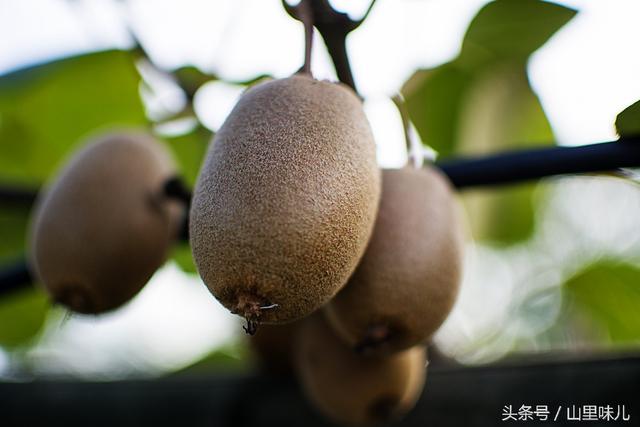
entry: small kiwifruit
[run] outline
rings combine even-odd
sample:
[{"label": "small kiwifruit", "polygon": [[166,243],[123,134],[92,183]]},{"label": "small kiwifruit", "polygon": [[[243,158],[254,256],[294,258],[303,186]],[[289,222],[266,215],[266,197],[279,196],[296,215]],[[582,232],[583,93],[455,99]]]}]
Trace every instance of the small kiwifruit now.
[{"label": "small kiwifruit", "polygon": [[209,289],[225,307],[249,320],[249,332],[258,323],[285,323],[304,317],[328,301],[345,284],[363,253],[373,227],[379,198],[380,173],[376,165],[374,140],[360,100],[348,87],[299,75],[260,84],[245,92],[215,137],[200,173],[194,194],[190,220],[191,247],[198,270]]},{"label": "small kiwifruit", "polygon": [[266,372],[277,375],[290,375],[293,371],[293,364],[294,340],[297,329],[302,321],[290,322],[292,323],[273,325],[266,324],[260,326],[256,333],[250,337],[249,342],[251,348],[256,357],[259,367]]},{"label": "small kiwifruit", "polygon": [[164,198],[163,184],[176,173],[173,162],[163,146],[151,137],[142,133],[111,133],[88,143],[75,154],[61,172],[39,197],[32,219],[30,231],[30,266],[54,301],[76,312],[91,314],[101,313],[118,307],[138,293],[156,270],[164,261],[171,243],[177,235],[185,208],[178,202]]},{"label": "small kiwifruit", "polygon": [[384,353],[402,350],[427,341],[446,319],[457,297],[463,261],[463,230],[457,205],[449,181],[433,167],[418,169],[407,167],[397,170],[383,170],[381,202],[373,234],[362,260],[346,286],[324,309],[327,318],[338,334],[353,348],[364,351]]},{"label": "small kiwifruit", "polygon": [[367,357],[355,352],[339,339],[323,317],[316,314],[304,320],[297,334],[294,358],[297,377],[306,396],[319,411],[333,421],[348,425],[372,425],[401,417],[413,408],[423,389],[426,375],[426,350],[424,346],[418,346],[398,353],[380,357]]}]

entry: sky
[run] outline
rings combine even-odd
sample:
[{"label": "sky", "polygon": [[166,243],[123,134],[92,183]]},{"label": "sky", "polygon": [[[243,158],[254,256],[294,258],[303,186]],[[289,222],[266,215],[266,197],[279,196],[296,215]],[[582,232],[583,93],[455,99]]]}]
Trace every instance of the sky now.
[{"label": "sky", "polygon": [[[132,27],[157,64],[168,69],[191,63],[229,80],[244,80],[264,73],[283,78],[299,68],[302,62],[303,36],[302,25],[288,17],[277,0],[135,0],[125,1],[93,0],[0,0],[0,73],[62,56],[115,47],[125,48],[131,45],[125,23]],[[98,320],[79,316],[63,322],[56,313],[38,346],[31,355],[44,370],[71,372],[81,375],[135,371],[140,367],[152,372],[179,367],[234,337],[240,324],[211,298],[198,279],[182,274],[174,265],[168,265],[154,277],[141,295],[123,309]],[[640,98],[640,59],[636,44],[640,37],[640,3],[636,0],[566,0],[559,3],[578,8],[580,13],[531,58],[528,67],[530,82],[540,98],[560,144],[577,145],[614,139],[613,119],[620,110]],[[416,69],[434,67],[456,57],[467,25],[486,0],[378,0],[369,18],[347,41],[357,87],[366,99],[365,105],[378,145],[378,158],[381,166],[398,167],[406,160],[401,122],[390,98]],[[200,90],[195,101],[196,112],[207,127],[218,129],[243,89],[217,81]],[[495,287],[496,297],[512,291],[515,274],[506,257],[490,248],[475,248],[470,255],[470,270],[505,286]],[[469,336],[476,329],[504,321],[505,312],[498,311],[475,325],[469,322],[474,316],[473,310],[453,315],[458,323],[447,328],[451,336]],[[316,77],[336,79],[323,43],[317,39],[311,67]],[[368,7],[368,0],[336,0],[331,3],[357,18]],[[469,285],[465,300],[472,301],[483,288]],[[514,263],[527,254],[515,251],[509,255]],[[0,370],[9,362],[0,351]],[[561,279],[545,277],[545,283],[556,283]],[[621,192],[620,205],[627,199]]]}]

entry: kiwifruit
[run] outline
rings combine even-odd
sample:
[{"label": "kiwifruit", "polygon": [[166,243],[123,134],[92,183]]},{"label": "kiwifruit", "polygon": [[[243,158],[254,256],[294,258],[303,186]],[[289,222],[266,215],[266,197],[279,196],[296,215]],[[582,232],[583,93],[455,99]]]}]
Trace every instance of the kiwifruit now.
[{"label": "kiwifruit", "polygon": [[370,425],[388,421],[402,416],[413,408],[422,391],[426,375],[426,347],[417,346],[407,350],[386,356],[378,357],[368,357],[355,352],[336,336],[324,317],[315,314],[304,320],[298,331],[294,356],[295,365],[297,376],[304,393],[317,410],[335,422],[348,425]]},{"label": "kiwifruit", "polygon": [[252,351],[256,357],[258,365],[260,369],[271,374],[280,375],[290,375],[293,371],[293,365],[294,341],[297,329],[302,321],[290,322],[292,323],[273,325],[266,324],[260,326],[256,333],[250,337],[249,342]]},{"label": "kiwifruit", "polygon": [[446,319],[457,297],[463,262],[463,232],[459,209],[448,180],[433,167],[421,168],[406,167],[401,169],[383,171],[381,202],[373,234],[361,262],[347,284],[325,308],[324,312],[337,333],[353,348],[369,352],[385,353],[402,350],[427,341]]},{"label": "kiwifruit", "polygon": [[156,270],[164,261],[172,240],[176,237],[182,218],[186,213],[181,203],[165,198],[163,191],[164,182],[175,175],[174,163],[162,145],[144,133],[124,132],[109,134],[89,142],[76,153],[40,196],[33,215],[30,231],[30,266],[54,301],[76,312],[91,314],[101,313],[118,307],[138,293]]},{"label": "kiwifruit", "polygon": [[250,333],[258,323],[286,323],[306,316],[328,301],[346,282],[364,251],[374,223],[379,197],[380,173],[376,165],[374,140],[360,100],[348,87],[299,75],[256,85],[245,92],[217,134],[208,152],[195,189],[190,220],[191,247],[198,270],[209,289],[225,307],[248,320]]}]

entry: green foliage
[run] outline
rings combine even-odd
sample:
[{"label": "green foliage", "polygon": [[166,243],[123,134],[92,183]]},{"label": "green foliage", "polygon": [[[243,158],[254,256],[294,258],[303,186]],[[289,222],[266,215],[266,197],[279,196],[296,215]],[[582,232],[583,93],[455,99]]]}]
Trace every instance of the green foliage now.
[{"label": "green foliage", "polygon": [[617,132],[620,136],[640,136],[640,101],[638,101],[621,111],[616,118],[615,124]]},{"label": "green foliage", "polygon": [[166,137],[164,139],[172,151],[179,165],[181,175],[189,186],[194,187],[197,176],[209,143],[211,141],[213,134],[210,130],[199,124],[196,128],[186,134],[170,138]]},{"label": "green foliage", "polygon": [[[575,11],[555,4],[534,0],[498,0],[486,5],[473,20],[464,38],[461,53],[455,60],[430,70],[418,70],[403,87],[409,114],[423,140],[445,157],[463,153],[487,153],[522,144],[531,145],[549,143],[553,140],[553,134],[541,104],[529,85],[526,72],[527,58],[575,15]],[[535,215],[532,196],[536,186],[525,186],[517,189],[491,194],[481,191],[471,191],[465,197],[474,234],[477,238],[500,244],[511,244],[528,237],[533,230]]]},{"label": "green foliage", "polygon": [[606,333],[608,340],[614,343],[623,343],[640,342],[640,318],[638,314],[640,305],[640,270],[639,266],[610,261],[602,261],[588,267],[567,281],[565,285],[565,296],[567,300],[565,308],[569,317],[587,313],[589,319],[595,320]]},{"label": "green foliage", "polygon": [[7,206],[0,209],[0,236],[2,236],[0,243],[0,264],[3,260],[10,259],[14,259],[22,256],[25,248],[26,230],[28,225],[29,211],[29,207],[11,206]]},{"label": "green foliage", "polygon": [[147,123],[138,91],[139,77],[130,54],[122,51],[104,51],[56,61],[0,77],[0,177],[3,181],[39,184],[47,179],[64,156],[70,153],[74,145],[84,136],[103,128],[140,126]]},{"label": "green foliage", "polygon": [[40,289],[28,288],[7,295],[3,295],[0,301],[0,346],[11,349],[27,344],[36,336],[43,326],[46,319],[49,307],[49,303],[47,297]]}]

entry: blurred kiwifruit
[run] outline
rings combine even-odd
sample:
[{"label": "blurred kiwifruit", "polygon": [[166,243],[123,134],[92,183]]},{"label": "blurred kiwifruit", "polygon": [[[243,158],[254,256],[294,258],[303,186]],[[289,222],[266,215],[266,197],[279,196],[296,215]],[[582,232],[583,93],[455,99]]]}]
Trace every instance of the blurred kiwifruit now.
[{"label": "blurred kiwifruit", "polygon": [[280,375],[290,375],[293,371],[293,363],[294,341],[297,329],[302,321],[297,321],[286,324],[278,325],[263,324],[249,340],[250,346],[256,357],[258,365],[260,369],[271,374]]},{"label": "blurred kiwifruit", "polygon": [[159,266],[164,262],[172,240],[176,237],[185,212],[181,203],[164,197],[163,186],[168,179],[175,176],[174,163],[162,145],[144,133],[126,132],[109,134],[89,142],[76,153],[40,196],[33,214],[30,232],[30,266],[53,300],[75,312],[95,314],[113,309],[123,304],[139,292]]},{"label": "blurred kiwifruit", "polygon": [[457,297],[463,262],[463,232],[459,209],[448,180],[432,166],[421,169],[406,167],[399,170],[383,170],[381,202],[373,234],[362,260],[346,286],[326,307],[325,313],[338,334],[353,348],[367,352],[385,353],[402,350],[427,341],[446,319]]},{"label": "blurred kiwifruit", "polygon": [[209,289],[224,306],[248,320],[250,333],[258,323],[285,323],[304,317],[328,301],[346,282],[364,251],[374,223],[379,198],[380,174],[376,164],[374,140],[360,100],[348,87],[297,75],[260,84],[246,91],[217,134],[203,164],[195,190],[190,221],[191,246],[198,270]]},{"label": "blurred kiwifruit", "polygon": [[339,339],[323,317],[316,314],[304,320],[298,331],[294,356],[297,377],[306,396],[317,409],[332,421],[347,425],[373,425],[399,418],[412,409],[421,393],[424,385],[426,374],[426,351],[424,346],[419,346],[394,354],[378,357],[368,357],[355,352]]}]

